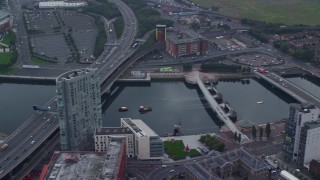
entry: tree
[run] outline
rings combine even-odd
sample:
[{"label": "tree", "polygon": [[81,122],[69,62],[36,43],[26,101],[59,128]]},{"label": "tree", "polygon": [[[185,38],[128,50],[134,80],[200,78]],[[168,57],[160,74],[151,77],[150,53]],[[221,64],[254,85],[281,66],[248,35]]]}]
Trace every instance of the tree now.
[{"label": "tree", "polygon": [[270,123],[267,123],[265,132],[267,135],[268,140],[271,133],[271,127]]},{"label": "tree", "polygon": [[192,69],[192,64],[190,63],[186,63],[188,64],[183,64],[183,71],[188,72],[186,71],[191,71]]},{"label": "tree", "polygon": [[238,141],[240,144],[241,140],[241,133],[239,133],[238,137]]},{"label": "tree", "polygon": [[264,127],[260,126],[260,140],[262,140],[263,134],[263,128]]},{"label": "tree", "polygon": [[238,138],[237,132],[235,132],[234,137],[235,141],[237,141],[237,136]]},{"label": "tree", "polygon": [[252,126],[252,136],[255,141],[256,139],[257,131],[255,126]]},{"label": "tree", "polygon": [[286,42],[282,42],[280,48],[281,51],[284,52],[288,52],[289,48],[289,44]]}]

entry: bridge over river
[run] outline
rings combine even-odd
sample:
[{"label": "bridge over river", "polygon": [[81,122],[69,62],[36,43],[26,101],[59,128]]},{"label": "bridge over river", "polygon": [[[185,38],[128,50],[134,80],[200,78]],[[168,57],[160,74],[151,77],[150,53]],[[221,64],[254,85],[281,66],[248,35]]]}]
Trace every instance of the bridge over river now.
[{"label": "bridge over river", "polygon": [[250,139],[249,138],[237,128],[233,122],[220,106],[213,97],[207,89],[204,84],[200,78],[199,73],[197,70],[195,73],[194,71],[194,76],[198,85],[205,97],[210,106],[219,118],[219,119],[223,121],[228,128],[234,133],[241,134],[242,141],[246,141]]},{"label": "bridge over river", "polygon": [[280,76],[274,73],[265,73],[255,72],[256,77],[264,80],[269,83],[291,96],[299,102],[302,103],[307,103],[305,102],[312,103],[318,107],[320,107],[320,101],[319,99],[300,87],[287,80]]}]

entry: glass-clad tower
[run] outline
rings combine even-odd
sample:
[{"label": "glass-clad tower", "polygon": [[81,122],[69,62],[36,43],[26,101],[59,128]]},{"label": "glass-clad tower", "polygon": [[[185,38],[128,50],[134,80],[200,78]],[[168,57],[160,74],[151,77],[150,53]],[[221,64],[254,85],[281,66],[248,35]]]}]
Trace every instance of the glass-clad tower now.
[{"label": "glass-clad tower", "polygon": [[59,76],[56,80],[57,103],[60,123],[60,131],[61,149],[66,151],[81,150],[94,150],[94,134],[95,128],[102,126],[101,98],[99,78],[96,69],[77,69],[65,73]]}]

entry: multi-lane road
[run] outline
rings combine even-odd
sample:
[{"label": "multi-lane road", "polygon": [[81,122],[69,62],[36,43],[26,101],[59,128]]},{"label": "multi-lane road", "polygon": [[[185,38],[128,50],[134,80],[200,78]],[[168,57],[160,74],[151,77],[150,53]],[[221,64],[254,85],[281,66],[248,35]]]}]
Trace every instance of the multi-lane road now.
[{"label": "multi-lane road", "polygon": [[[0,179],[14,168],[36,149],[44,140],[50,136],[53,131],[57,129],[58,125],[58,120],[56,112],[51,112],[36,112],[23,124],[12,134],[3,142],[9,145],[7,149],[6,149],[0,153]],[[55,99],[53,97],[46,106],[49,106],[49,104],[54,104]],[[52,110],[56,110],[56,107],[52,106]]]},{"label": "multi-lane road", "polygon": [[[52,111],[48,112],[36,112],[23,124],[3,142],[9,144],[8,148],[0,153],[0,179],[10,172],[39,146],[58,128],[59,124],[57,114],[53,112],[56,107],[55,97],[53,98],[44,106],[50,106]],[[121,37],[118,41],[119,46],[112,48],[106,55],[102,54],[97,60],[98,63],[94,63],[89,67],[93,68],[97,68],[101,76],[101,82],[108,78],[127,58],[135,52],[135,49],[131,48],[137,31],[137,20],[133,12],[126,4],[121,1],[109,0],[114,3],[115,3],[121,12],[124,20],[124,30]],[[21,13],[19,7],[12,12],[16,13]],[[20,34],[18,39],[24,38]],[[27,44],[27,37],[25,42],[20,44]],[[25,28],[17,28],[21,30]],[[25,47],[21,50],[26,50]]]}]

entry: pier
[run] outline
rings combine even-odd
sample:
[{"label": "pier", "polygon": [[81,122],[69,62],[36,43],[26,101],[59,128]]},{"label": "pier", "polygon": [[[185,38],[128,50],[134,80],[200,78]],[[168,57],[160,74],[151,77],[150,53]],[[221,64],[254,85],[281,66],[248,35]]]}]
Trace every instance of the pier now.
[{"label": "pier", "polygon": [[199,76],[199,72],[198,71],[193,73],[194,77],[196,80],[196,82],[201,90],[210,106],[219,118],[219,119],[223,121],[228,128],[234,133],[241,134],[242,141],[243,140],[249,140],[249,138],[238,129],[233,122],[216,101],[205,86]]}]

